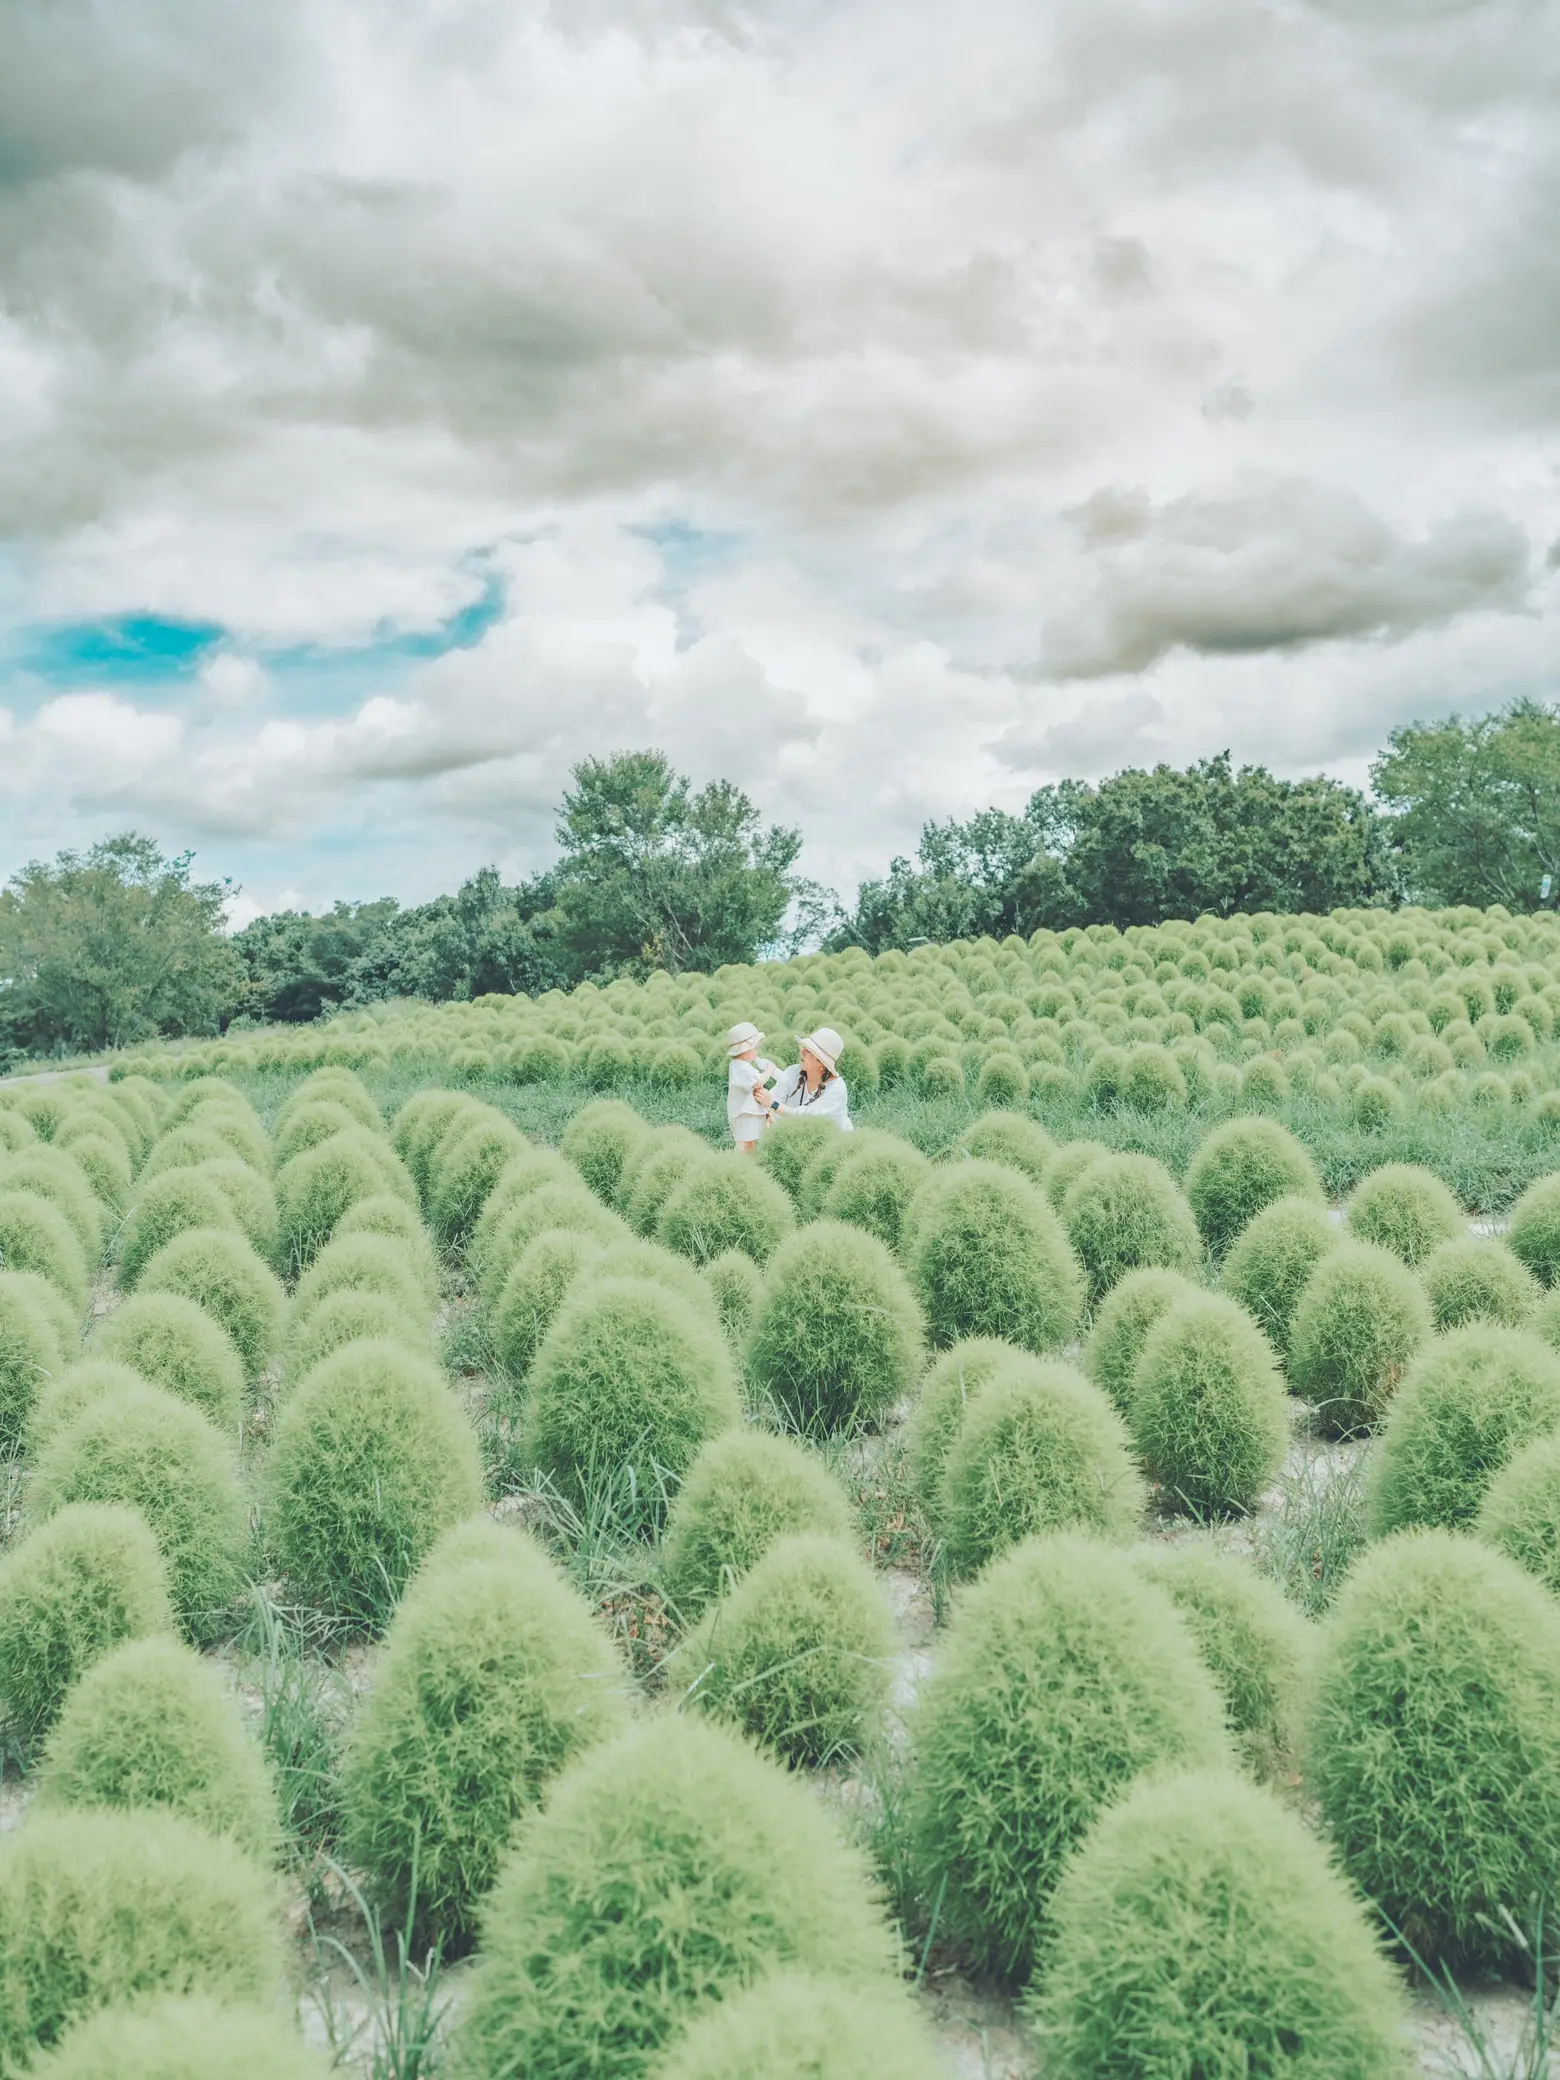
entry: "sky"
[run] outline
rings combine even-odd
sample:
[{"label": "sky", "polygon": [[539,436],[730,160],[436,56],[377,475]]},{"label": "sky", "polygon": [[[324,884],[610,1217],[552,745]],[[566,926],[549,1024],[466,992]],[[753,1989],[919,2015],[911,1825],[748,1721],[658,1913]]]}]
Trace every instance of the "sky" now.
[{"label": "sky", "polygon": [[510,879],[551,858],[556,802],[579,758],[655,744],[694,778],[740,781],[770,820],[803,828],[802,870],[848,895],[933,819],[1022,804],[1043,781],[1214,754],[1365,783],[1370,757],[1401,722],[1560,694],[1560,5],[1544,0],[758,0],[7,0],[0,126],[0,870],[131,827],[241,886],[231,917],[384,894],[419,902],[494,861]]}]

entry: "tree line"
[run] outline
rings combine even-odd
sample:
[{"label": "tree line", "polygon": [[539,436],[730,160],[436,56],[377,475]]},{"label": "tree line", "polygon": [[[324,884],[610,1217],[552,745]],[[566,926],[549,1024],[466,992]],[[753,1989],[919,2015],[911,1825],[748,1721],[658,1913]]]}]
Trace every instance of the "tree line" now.
[{"label": "tree line", "polygon": [[861,886],[850,909],[798,872],[801,831],[765,824],[750,797],[726,780],[697,789],[658,751],[635,751],[579,764],[560,805],[555,863],[514,886],[488,866],[452,894],[405,909],[391,898],[261,917],[230,937],[222,929],[232,884],[195,882],[190,854],[168,859],[151,840],[132,833],[25,867],[0,894],[0,1062],[220,1029],[234,1021],[309,1021],[333,1009],[406,996],[434,1001],[543,990],[654,970],[707,970],[815,946],[869,950],[1081,924],[1148,925],[1206,914],[1324,912],[1337,907],[1502,903],[1517,912],[1550,903],[1560,879],[1560,707],[1524,699],[1491,716],[1404,725],[1371,766],[1371,795],[1324,776],[1289,781],[1221,754],[1186,767],[1129,768],[1093,785],[1070,780],[1036,790],[1021,814],[995,809],[923,827],[917,853]]}]

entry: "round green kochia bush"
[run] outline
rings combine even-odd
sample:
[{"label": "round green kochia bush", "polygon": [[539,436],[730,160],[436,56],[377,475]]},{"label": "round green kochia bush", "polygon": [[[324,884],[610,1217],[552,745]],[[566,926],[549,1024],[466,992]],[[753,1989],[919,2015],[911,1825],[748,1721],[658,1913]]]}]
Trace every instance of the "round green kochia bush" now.
[{"label": "round green kochia bush", "polygon": [[763,1266],[795,1228],[795,1217],[788,1195],[751,1160],[733,1152],[690,1167],[666,1199],[654,1226],[659,1242],[702,1265],[729,1249],[739,1249]]},{"label": "round green kochia bush", "polygon": [[469,1235],[506,1164],[525,1152],[529,1144],[518,1128],[504,1115],[486,1109],[436,1149],[429,1171],[428,1212],[433,1231],[447,1247],[459,1247]]},{"label": "round green kochia bush", "polygon": [[588,1276],[577,1281],[536,1353],[520,1446],[522,1457],[546,1474],[571,1501],[584,1502],[608,1489],[624,1526],[648,1533],[660,1524],[668,1499],[704,1442],[737,1424],[741,1410],[728,1349],[720,1331],[672,1291],[637,1280],[599,1280]]},{"label": "round green kochia bush", "polygon": [[9,1161],[0,1161],[0,1191],[31,1193],[47,1201],[65,1218],[76,1238],[89,1265],[100,1259],[103,1246],[102,1211],[80,1165],[61,1148],[41,1146]]},{"label": "round green kochia bush", "polygon": [[799,1205],[805,1176],[815,1157],[823,1150],[832,1146],[838,1131],[828,1120],[801,1117],[774,1119],[766,1128],[758,1144],[757,1161],[766,1174],[779,1184],[795,1204]]},{"label": "round green kochia bush", "polygon": [[1418,1271],[1430,1302],[1434,1326],[1439,1332],[1459,1328],[1478,1322],[1514,1329],[1525,1325],[1538,1307],[1543,1291],[1532,1275],[1501,1241],[1464,1235],[1439,1245],[1421,1264]]},{"label": "round green kochia bush", "polygon": [[544,1809],[526,1822],[502,1868],[483,1917],[482,1946],[459,2033],[460,2070],[478,2080],[523,2073],[553,2080],[640,2080],[678,2029],[775,1970],[791,1967],[827,1973],[851,1989],[879,1989],[895,1978],[901,1962],[864,1865],[805,1787],[724,1730],[694,1717],[663,1715],[584,1755],[557,1783]]},{"label": "round green kochia bush", "polygon": [[44,1301],[23,1275],[0,1271],[0,1447],[12,1448],[20,1441],[40,1391],[63,1368],[64,1356],[54,1323]]},{"label": "round green kochia bush", "polygon": [[290,1101],[279,1116],[272,1144],[273,1160],[279,1168],[295,1157],[343,1132],[365,1125],[350,1108],[327,1097],[322,1096],[298,1107]]},{"label": "round green kochia bush", "polygon": [[[291,1277],[301,1274],[332,1235],[343,1214],[359,1201],[396,1191],[398,1179],[406,1177],[386,1142],[366,1129],[346,1130],[294,1157],[282,1166],[276,1175],[278,1260]],[[404,1189],[409,1198],[412,1187],[408,1178]]]},{"label": "round green kochia bush", "polygon": [[357,1075],[345,1066],[326,1066],[314,1071],[297,1086],[277,1116],[276,1129],[278,1137],[295,1114],[320,1102],[344,1108],[357,1123],[378,1132],[384,1132],[384,1120],[378,1108]]},{"label": "round green kochia bush", "polygon": [[143,1185],[127,1220],[119,1242],[119,1279],[126,1291],[134,1289],[145,1267],[166,1243],[187,1230],[237,1229],[238,1223],[226,1196],[212,1179],[190,1169],[178,1169]]},{"label": "round green kochia bush", "polygon": [[112,1214],[120,1214],[129,1201],[134,1181],[131,1159],[121,1139],[111,1139],[105,1134],[84,1134],[71,1138],[68,1144],[70,1153],[82,1170],[97,1200]]},{"label": "round green kochia bush", "polygon": [[529,1243],[539,1235],[559,1228],[588,1236],[605,1247],[632,1238],[632,1231],[582,1184],[545,1184],[511,1207],[480,1252],[468,1248],[468,1262],[477,1269],[480,1297],[490,1309],[495,1303],[512,1268]]},{"label": "round green kochia bush", "polygon": [[639,1279],[673,1292],[714,1329],[720,1325],[708,1282],[688,1260],[654,1241],[634,1239],[630,1236],[607,1244],[588,1269],[592,1280]]},{"label": "round green kochia bush", "polygon": [[392,1194],[379,1194],[356,1203],[344,1214],[333,1231],[332,1246],[366,1234],[399,1242],[430,1307],[438,1301],[441,1280],[438,1262],[416,1210]]},{"label": "round green kochia bush", "polygon": [[142,1270],[136,1290],[143,1293],[170,1293],[184,1297],[204,1309],[228,1334],[249,1374],[258,1374],[279,1346],[286,1307],[285,1295],[278,1279],[241,1234],[225,1229],[188,1230],[170,1240]]},{"label": "round green kochia bush", "polygon": [[946,2068],[911,2000],[897,1987],[849,1987],[816,1973],[776,1972],[746,1991],[721,2001],[675,2041],[665,2060],[652,2067],[652,2080],[798,2080],[858,2080],[869,2072],[875,2080],[945,2080]]},{"label": "round green kochia bush", "polygon": [[1132,1380],[1144,1342],[1160,1318],[1179,1300],[1199,1290],[1182,1274],[1153,1266],[1128,1273],[1113,1286],[1095,1313],[1083,1353],[1084,1372],[1122,1414],[1129,1414]]},{"label": "round green kochia bush", "polygon": [[1033,1369],[1035,1361],[1016,1345],[996,1337],[976,1337],[957,1342],[935,1360],[926,1372],[910,1420],[908,1434],[910,1466],[924,1509],[932,1523],[938,1522],[942,1478],[947,1456],[971,1406],[999,1372],[1018,1366]]},{"label": "round green kochia bush", "polygon": [[219,1429],[234,1430],[240,1420],[244,1382],[243,1364],[233,1340],[217,1320],[194,1301],[174,1293],[149,1291],[133,1295],[107,1320],[94,1340],[94,1352],[131,1368],[153,1384],[200,1409]]},{"label": "round green kochia bush", "polygon": [[99,1503],[80,1503],[61,1508],[0,1557],[0,1720],[12,1742],[26,1753],[47,1733],[73,1684],[103,1655],[123,1641],[174,1631],[175,1622],[166,1569],[146,1519],[135,1509]]},{"label": "round green kochia bush", "polygon": [[41,1808],[83,1811],[159,1809],[174,1812],[212,1836],[225,1837],[264,1864],[275,1858],[281,1838],[276,1793],[265,1757],[237,1701],[215,1666],[171,1637],[146,1637],[121,1644],[92,1663],[69,1693],[45,1748],[38,1796]]},{"label": "round green kochia bush", "polygon": [[1334,1435],[1347,1436],[1374,1426],[1384,1414],[1406,1368],[1431,1333],[1430,1309],[1422,1285],[1400,1260],[1374,1244],[1344,1243],[1321,1260],[1302,1290],[1292,1320],[1287,1368],[1295,1392],[1317,1405],[1324,1428]]},{"label": "round green kochia bush", "polygon": [[154,1384],[130,1366],[93,1355],[64,1368],[45,1389],[34,1405],[27,1431],[27,1442],[35,1449],[58,1430],[73,1423],[93,1402],[118,1390],[144,1388]]},{"label": "round green kochia bush", "polygon": [[848,1134],[836,1131],[820,1143],[811,1155],[803,1173],[797,1203],[797,1215],[804,1222],[820,1218],[825,1200],[836,1180],[880,1144],[880,1136],[872,1129],[859,1129]]},{"label": "round green kochia bush", "polygon": [[1123,2075],[1284,2075],[1286,2080],[1409,2080],[1407,2003],[1363,1905],[1303,1823],[1269,1794],[1226,1772],[1206,1772],[1141,1784],[1101,1818],[1058,1883],[1037,1989],[1025,2004],[1049,2070],[1081,2080]]},{"label": "round green kochia bush", "polygon": [[279,1566],[297,1596],[351,1628],[371,1630],[382,1625],[407,1579],[445,1530],[479,1508],[484,1488],[476,1438],[441,1374],[428,1359],[389,1341],[346,1345],[301,1381],[281,1411],[266,1472],[266,1532]]},{"label": "round green kochia bush", "polygon": [[546,1231],[533,1239],[516,1261],[492,1311],[490,1326],[494,1349],[501,1368],[511,1381],[523,1383],[547,1330],[579,1274],[602,1255],[601,1245],[588,1236],[562,1229]]},{"label": "round green kochia bush", "polygon": [[405,1102],[396,1114],[391,1131],[391,1144],[403,1161],[420,1196],[427,1196],[432,1161],[439,1145],[450,1131],[457,1131],[457,1118],[474,1115],[475,1103],[465,1092],[444,1088],[423,1089]]},{"label": "round green kochia bush", "polygon": [[666,1665],[671,1693],[745,1732],[792,1765],[819,1765],[860,1753],[880,1719],[889,1688],[897,1643],[891,1613],[871,1568],[849,1545],[825,1535],[808,1533],[782,1537],[766,1551],[728,1596],[715,1603]]},{"label": "round green kochia bush", "polygon": [[1127,1154],[1099,1158],[1075,1181],[1062,1205],[1062,1218],[1069,1241],[1084,1270],[1093,1306],[1128,1272],[1154,1266],[1190,1275],[1202,1256],[1199,1234],[1190,1209],[1163,1165],[1148,1156]]},{"label": "round green kochia bush", "polygon": [[209,2080],[212,2074],[242,2074],[245,2080],[328,2080],[329,2064],[279,2026],[275,2009],[200,1998],[162,1998],[129,2006],[108,2006],[65,2034],[54,2051],[33,2061],[29,2069],[39,2080]]},{"label": "round green kochia bush", "polygon": [[1347,1207],[1349,1229],[1354,1238],[1386,1248],[1413,1268],[1439,1246],[1466,1232],[1466,1218],[1450,1190],[1433,1172],[1412,1164],[1386,1164],[1373,1171],[1355,1188]]},{"label": "round green kochia bush", "polygon": [[674,1126],[653,1132],[624,1175],[621,1212],[636,1235],[653,1236],[664,1206],[690,1170],[716,1160],[708,1144],[687,1129]]},{"label": "round green kochia bush", "polygon": [[319,1253],[296,1287],[292,1316],[294,1329],[310,1318],[324,1301],[341,1292],[373,1293],[386,1299],[404,1320],[425,1326],[430,1315],[426,1292],[403,1245],[397,1238],[377,1233],[338,1236]]},{"label": "round green kochia bush", "polygon": [[1042,1185],[1048,1166],[1057,1153],[1057,1143],[1035,1122],[1010,1110],[998,1110],[978,1117],[955,1141],[953,1149],[970,1158],[1000,1163],[1023,1173],[1033,1184]]},{"label": "round green kochia bush", "polygon": [[41,1310],[52,1327],[63,1359],[69,1361],[79,1352],[83,1333],[82,1313],[54,1282],[36,1272],[11,1270],[0,1273],[4,1290],[25,1297]]},{"label": "round green kochia bush", "polygon": [[790,1535],[812,1533],[848,1544],[857,1536],[850,1504],[837,1480],[814,1455],[785,1438],[758,1430],[735,1428],[705,1444],[695,1458],[667,1516],[661,1552],[661,1579],[666,1595],[685,1619],[696,1614],[708,1600],[734,1587],[779,1539]]},{"label": "round green kochia bush", "polygon": [[873,1135],[871,1142],[832,1174],[817,1209],[820,1217],[861,1227],[895,1251],[901,1246],[908,1207],[930,1173],[930,1162],[918,1149],[892,1135]]},{"label": "round green kochia bush", "polygon": [[914,1199],[908,1216],[907,1253],[932,1343],[945,1347],[967,1337],[1000,1336],[1038,1354],[1064,1345],[1076,1329],[1084,1298],[1084,1278],[1062,1227],[1040,1192],[1020,1175],[997,1164],[975,1161],[936,1170]]},{"label": "round green kochia bush", "polygon": [[228,1159],[233,1152],[228,1142],[212,1130],[188,1125],[161,1138],[143,1167],[142,1178],[147,1183],[177,1169],[192,1169]]},{"label": "round green kochia bush", "polygon": [[728,1250],[702,1267],[702,1274],[708,1286],[724,1331],[738,1349],[744,1344],[763,1290],[763,1277],[753,1259],[741,1250]]},{"label": "round green kochia bush", "polygon": [[1245,1310],[1220,1294],[1192,1293],[1174,1303],[1150,1329],[1132,1375],[1127,1417],[1147,1471],[1167,1506],[1204,1517],[1250,1511],[1281,1466],[1290,1435],[1286,1395],[1270,1345]]},{"label": "round green kochia bush", "polygon": [[58,1813],[31,1815],[0,1858],[0,2060],[11,2071],[54,2045],[68,2029],[108,2006],[154,1994],[205,1994],[235,2002],[269,2000],[281,1981],[283,1969],[274,1886],[243,1852],[169,1813]]},{"label": "round green kochia bush", "polygon": [[0,1268],[13,1273],[34,1273],[54,1284],[78,1315],[86,1309],[89,1281],[87,1261],[70,1226],[54,1206],[33,1193],[0,1189]]},{"label": "round green kochia bush", "polygon": [[1560,1284],[1560,1172],[1539,1179],[1524,1192],[1511,1209],[1506,1237],[1507,1246],[1545,1288]]},{"label": "round green kochia bush", "polygon": [[1560,1428],[1560,1356],[1535,1336],[1480,1324],[1432,1338],[1411,1365],[1393,1401],[1370,1469],[1366,1517],[1375,1536],[1416,1526],[1461,1527],[1475,1518],[1489,1482],[1521,1447]]},{"label": "round green kochia bush", "polygon": [[1259,1117],[1240,1117],[1212,1131],[1200,1145],[1187,1174],[1186,1193],[1204,1242],[1216,1258],[1222,1256],[1254,1216],[1277,1199],[1298,1197],[1325,1205],[1325,1195],[1311,1157],[1297,1139],[1277,1122]]},{"label": "round green kochia bush", "polygon": [[1067,1530],[1091,1535],[1111,1543],[1128,1543],[1137,1533],[1146,1496],[1123,1423],[1106,1398],[1069,1364],[1024,1360],[993,1375],[960,1425],[944,1461],[937,1502],[942,1558],[954,1578],[972,1577],[995,1556],[1026,1537]]},{"label": "round green kochia bush", "polygon": [[1166,1592],[1183,1616],[1203,1661],[1221,1692],[1234,1745],[1246,1766],[1260,1779],[1280,1780],[1290,1771],[1298,1735],[1304,1687],[1315,1649],[1314,1629],[1279,1588],[1239,1554],[1202,1543],[1141,1546],[1132,1557],[1139,1574]]},{"label": "round green kochia bush", "polygon": [[1046,1166],[1042,1182],[1043,1191],[1054,1209],[1059,1212],[1072,1186],[1094,1161],[1114,1153],[1103,1144],[1089,1139],[1079,1139],[1062,1144]]},{"label": "round green kochia bush", "polygon": [[327,1296],[302,1317],[293,1317],[284,1352],[284,1375],[290,1384],[303,1378],[349,1343],[390,1340],[426,1359],[435,1357],[431,1326],[425,1314],[409,1316],[383,1294],[344,1288]]},{"label": "round green kochia bush", "polygon": [[44,1439],[36,1460],[31,1502],[41,1519],[73,1503],[110,1503],[138,1509],[150,1527],[166,1566],[174,1605],[183,1629],[198,1642],[217,1635],[242,1581],[249,1537],[247,1509],[229,1444],[198,1410],[149,1385],[116,1390],[96,1399],[73,1420]]},{"label": "round green kochia bush", "polygon": [[1309,1716],[1309,1781],[1338,1854],[1350,1876],[1426,1959],[1461,1965],[1503,1961],[1518,1949],[1504,1917],[1528,1936],[1560,1862],[1560,1608],[1515,1562],[1469,1538],[1438,1530],[1403,1533],[1366,1550],[1352,1567],[1324,1630]]},{"label": "round green kochia bush", "polygon": [[615,1205],[626,1165],[645,1142],[649,1129],[634,1108],[622,1101],[606,1099],[587,1105],[569,1121],[561,1140],[562,1151],[594,1193],[608,1205]]},{"label": "round green kochia bush", "polygon": [[1483,1541],[1507,1554],[1543,1585],[1560,1597],[1560,1430],[1522,1445],[1488,1484],[1473,1528]]},{"label": "round green kochia bush", "polygon": [[[589,1191],[579,1173],[563,1157],[548,1149],[533,1149],[508,1164],[490,1194],[466,1247],[467,1264],[486,1283],[496,1272],[501,1280],[524,1243],[510,1240],[511,1225],[517,1222],[525,1240],[551,1225],[582,1227],[584,1232],[621,1233],[623,1226]],[[528,1203],[545,1191],[553,1198],[591,1209],[589,1220],[541,1221],[538,1226]]]},{"label": "round green kochia bush", "polygon": [[964,1593],[910,1722],[913,1764],[906,1819],[911,1856],[925,1901],[942,1900],[940,1928],[968,1948],[979,1969],[1021,1984],[1031,1969],[1052,1889],[1074,1847],[1101,1811],[1147,1769],[1223,1766],[1231,1757],[1221,1700],[1172,1601],[1136,1575],[1130,1557],[1092,1541],[1063,1537],[1025,1542],[999,1559]]},{"label": "round green kochia bush", "polygon": [[1250,1314],[1280,1356],[1288,1351],[1295,1310],[1308,1280],[1319,1262],[1338,1247],[1343,1235],[1323,1204],[1306,1198],[1284,1196],[1261,1209],[1235,1238],[1223,1259],[1220,1282],[1224,1292]]},{"label": "round green kochia bush", "polygon": [[518,1821],[538,1804],[548,1784],[578,1753],[620,1730],[628,1711],[623,1670],[588,1606],[529,1537],[513,1535],[459,1552],[441,1547],[412,1582],[391,1624],[368,1694],[351,1728],[343,1765],[344,1840],[351,1862],[368,1874],[377,1897],[398,1928],[406,1925],[416,1864],[417,1939],[454,1948],[470,1937],[477,1903],[486,1895]]},{"label": "round green kochia bush", "polygon": [[836,1434],[876,1425],[916,1378],[921,1368],[923,1327],[920,1310],[907,1278],[883,1242],[846,1223],[819,1221],[801,1228],[776,1254],[768,1269],[746,1343],[746,1368],[756,1391],[768,1396],[790,1426],[810,1435]]}]

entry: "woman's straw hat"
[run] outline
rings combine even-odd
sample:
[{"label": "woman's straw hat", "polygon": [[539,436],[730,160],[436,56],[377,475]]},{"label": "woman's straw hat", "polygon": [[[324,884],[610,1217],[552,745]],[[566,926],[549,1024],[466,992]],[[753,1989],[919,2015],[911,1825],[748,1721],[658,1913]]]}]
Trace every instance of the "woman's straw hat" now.
[{"label": "woman's straw hat", "polygon": [[749,1047],[762,1042],[764,1036],[757,1027],[749,1022],[743,1021],[730,1028],[726,1036],[728,1056],[734,1058]]},{"label": "woman's straw hat", "polygon": [[798,1044],[818,1058],[829,1072],[834,1073],[845,1044],[840,1034],[834,1028],[822,1027],[810,1035],[797,1035]]}]

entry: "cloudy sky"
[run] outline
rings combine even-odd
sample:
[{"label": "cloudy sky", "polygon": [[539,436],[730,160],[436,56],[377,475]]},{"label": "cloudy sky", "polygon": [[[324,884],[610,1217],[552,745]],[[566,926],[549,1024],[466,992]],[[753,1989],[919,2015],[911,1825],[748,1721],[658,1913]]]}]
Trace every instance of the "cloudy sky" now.
[{"label": "cloudy sky", "polygon": [[7,0],[0,96],[0,868],[131,825],[244,884],[242,911],[388,893],[418,901],[493,859],[512,874],[546,861],[559,785],[580,755],[657,743],[699,780],[726,774],[807,835],[803,867],[843,891],[913,842],[923,819],[1023,801],[1042,780],[1212,752],[1357,779],[1394,723],[1560,689],[1560,8],[1538,0],[756,0]]}]

